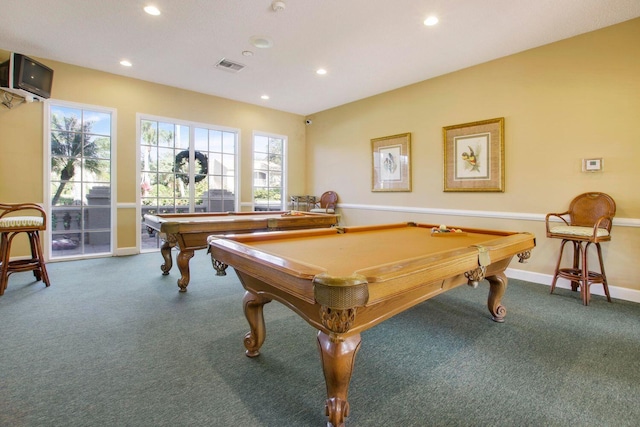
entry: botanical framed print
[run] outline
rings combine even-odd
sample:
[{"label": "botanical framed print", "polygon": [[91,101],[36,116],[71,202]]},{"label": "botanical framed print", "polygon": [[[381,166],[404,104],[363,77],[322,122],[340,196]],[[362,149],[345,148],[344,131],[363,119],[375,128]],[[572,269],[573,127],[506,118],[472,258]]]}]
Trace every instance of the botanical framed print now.
[{"label": "botanical framed print", "polygon": [[444,153],[444,192],[504,192],[505,185],[504,162],[504,118],[497,118],[488,120],[443,127]]},{"label": "botanical framed print", "polygon": [[411,161],[410,157],[411,133],[400,134],[373,139],[371,140],[373,165],[372,170],[372,191],[377,192],[406,192],[411,191]]}]

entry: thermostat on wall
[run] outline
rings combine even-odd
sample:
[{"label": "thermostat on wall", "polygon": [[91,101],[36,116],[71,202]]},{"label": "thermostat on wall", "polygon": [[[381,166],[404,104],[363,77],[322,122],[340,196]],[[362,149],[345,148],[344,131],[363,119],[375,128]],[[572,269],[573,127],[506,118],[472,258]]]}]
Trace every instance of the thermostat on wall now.
[{"label": "thermostat on wall", "polygon": [[603,169],[603,159],[601,158],[593,158],[589,159],[583,159],[582,162],[582,171],[585,172],[595,172],[602,171]]}]

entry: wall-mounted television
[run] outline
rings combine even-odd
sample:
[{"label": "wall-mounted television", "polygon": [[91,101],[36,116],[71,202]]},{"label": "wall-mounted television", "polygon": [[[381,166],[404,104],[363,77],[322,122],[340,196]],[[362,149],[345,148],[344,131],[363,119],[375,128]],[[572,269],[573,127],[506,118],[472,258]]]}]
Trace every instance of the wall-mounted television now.
[{"label": "wall-mounted television", "polygon": [[41,100],[50,98],[53,79],[53,70],[37,61],[18,53],[11,53],[10,58],[0,65],[0,88],[27,98],[32,97]]}]

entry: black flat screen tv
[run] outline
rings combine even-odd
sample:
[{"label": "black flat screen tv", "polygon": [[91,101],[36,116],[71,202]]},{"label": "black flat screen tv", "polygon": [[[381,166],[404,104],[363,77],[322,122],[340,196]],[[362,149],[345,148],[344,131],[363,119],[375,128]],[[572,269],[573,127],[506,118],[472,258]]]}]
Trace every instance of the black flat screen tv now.
[{"label": "black flat screen tv", "polygon": [[32,96],[39,99],[46,99],[50,98],[53,79],[53,70],[50,68],[24,55],[16,53],[12,53],[9,59],[0,65],[0,88],[24,97]]}]

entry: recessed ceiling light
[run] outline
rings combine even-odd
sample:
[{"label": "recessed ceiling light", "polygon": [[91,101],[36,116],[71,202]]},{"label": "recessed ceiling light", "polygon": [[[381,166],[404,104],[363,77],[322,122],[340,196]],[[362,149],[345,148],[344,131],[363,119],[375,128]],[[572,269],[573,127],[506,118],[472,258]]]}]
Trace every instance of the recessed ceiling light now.
[{"label": "recessed ceiling light", "polygon": [[320,75],[324,75],[327,74],[327,70],[322,68],[319,69],[315,72]]},{"label": "recessed ceiling light", "polygon": [[262,36],[252,36],[250,39],[250,43],[254,46],[258,48],[269,48],[273,46],[273,41],[270,39],[266,37]]},{"label": "recessed ceiling light", "polygon": [[242,55],[246,57],[248,57],[253,56],[253,52],[249,50],[244,50],[243,52],[242,50]]},{"label": "recessed ceiling light", "polygon": [[149,14],[155,16],[157,16],[161,14],[160,10],[155,6],[150,5],[145,7],[144,6],[144,11]]},{"label": "recessed ceiling light", "polygon": [[283,2],[285,1],[276,1],[274,0],[272,3],[272,10],[276,12],[279,12],[285,10],[286,6],[287,5]]},{"label": "recessed ceiling light", "polygon": [[120,61],[120,63],[122,66],[128,67],[131,67],[132,65],[133,64],[129,61],[128,60],[124,60]]},{"label": "recessed ceiling light", "polygon": [[263,95],[262,94],[261,99],[266,100],[268,100],[270,97],[267,95]]},{"label": "recessed ceiling light", "polygon": [[429,16],[429,17],[425,19],[424,24],[426,26],[432,26],[436,25],[439,21],[439,19],[435,16]]}]

